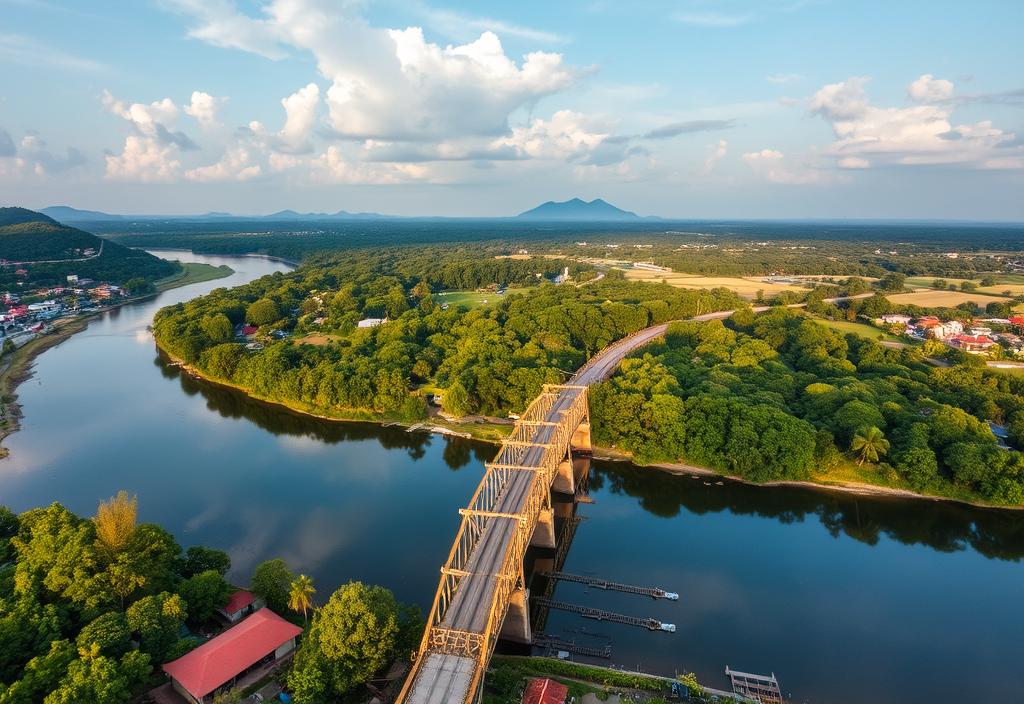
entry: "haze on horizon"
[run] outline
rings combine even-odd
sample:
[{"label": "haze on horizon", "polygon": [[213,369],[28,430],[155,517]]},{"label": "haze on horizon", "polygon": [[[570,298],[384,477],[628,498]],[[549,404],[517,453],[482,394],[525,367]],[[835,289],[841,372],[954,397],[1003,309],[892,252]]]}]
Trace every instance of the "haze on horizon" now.
[{"label": "haze on horizon", "polygon": [[684,0],[625,4],[594,0],[492,4],[430,0],[147,0],[139,3],[0,0],[0,204],[38,208],[56,204],[121,213],[372,211],[398,215],[505,216],[554,200],[603,198],[626,210],[672,218],[943,218],[1024,221],[1024,46],[1019,40],[1024,2],[853,2],[838,0]]}]

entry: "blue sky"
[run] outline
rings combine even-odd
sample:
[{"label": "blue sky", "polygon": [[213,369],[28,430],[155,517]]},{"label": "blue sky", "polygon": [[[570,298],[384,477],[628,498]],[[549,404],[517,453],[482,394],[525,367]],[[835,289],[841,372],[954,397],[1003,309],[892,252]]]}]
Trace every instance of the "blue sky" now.
[{"label": "blue sky", "polygon": [[501,215],[514,213],[549,199],[600,197],[637,212],[673,217],[871,217],[1024,220],[1024,2],[1002,1],[687,0],[624,3],[601,0],[495,3],[408,0],[170,0],[106,1],[0,0],[0,201],[32,207],[61,204],[126,213],[269,212],[283,208],[433,215]]}]

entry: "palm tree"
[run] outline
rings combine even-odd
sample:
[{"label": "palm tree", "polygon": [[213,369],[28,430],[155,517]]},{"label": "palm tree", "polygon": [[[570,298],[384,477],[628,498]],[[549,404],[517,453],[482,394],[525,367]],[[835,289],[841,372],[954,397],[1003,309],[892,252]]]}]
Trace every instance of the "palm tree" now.
[{"label": "palm tree", "polygon": [[881,455],[886,454],[890,446],[889,441],[885,439],[884,434],[879,428],[872,426],[857,430],[851,441],[851,450],[859,456],[858,465],[862,465],[866,461],[877,463]]},{"label": "palm tree", "polygon": [[301,611],[306,619],[308,610],[312,605],[312,597],[316,590],[313,585],[313,580],[302,573],[300,576],[291,582],[288,603],[289,608],[296,612]]}]

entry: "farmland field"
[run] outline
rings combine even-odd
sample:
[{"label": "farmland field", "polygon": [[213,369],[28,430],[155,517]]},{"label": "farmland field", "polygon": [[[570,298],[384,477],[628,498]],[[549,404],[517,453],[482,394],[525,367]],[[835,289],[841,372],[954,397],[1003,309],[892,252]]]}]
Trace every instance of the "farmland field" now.
[{"label": "farmland field", "polygon": [[898,294],[887,296],[890,302],[901,305],[914,305],[922,307],[954,307],[966,302],[975,303],[983,307],[989,303],[1008,301],[1005,297],[973,293],[966,293],[958,291],[938,290],[928,290],[909,293]]},{"label": "farmland field", "polygon": [[699,289],[726,288],[745,298],[755,298],[758,291],[763,291],[765,295],[773,295],[783,291],[800,292],[806,292],[807,289],[797,286],[766,282],[757,278],[733,277],[712,277],[674,272],[662,272],[637,269],[626,269],[625,273],[626,279],[649,282],[660,282],[664,281],[675,287]]},{"label": "farmland field", "polygon": [[[977,292],[995,295],[1002,295],[1008,292],[1012,296],[1024,295],[1024,275],[1012,274],[1003,274],[993,276],[997,281],[996,285],[987,287],[979,287]],[[918,276],[906,278],[906,285],[911,288],[931,288],[932,282],[937,278],[941,278],[948,284],[954,284],[958,287],[968,280],[978,286],[980,279],[966,279]]]}]

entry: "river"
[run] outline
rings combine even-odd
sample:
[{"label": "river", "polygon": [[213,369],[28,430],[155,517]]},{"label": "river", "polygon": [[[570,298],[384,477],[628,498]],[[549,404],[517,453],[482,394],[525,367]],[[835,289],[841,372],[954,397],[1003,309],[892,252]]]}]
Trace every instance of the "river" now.
[{"label": "river", "polygon": [[[545,632],[586,645],[603,645],[604,639],[575,632],[582,628],[611,637],[613,664],[655,672],[693,671],[709,685],[724,686],[724,667],[775,674],[795,701],[852,704],[856,702],[1019,701],[1024,687],[1024,608],[1024,515],[921,501],[856,497],[809,490],[755,487],[668,475],[623,464],[596,462],[589,483],[594,504],[585,505],[564,570],[679,591],[677,604],[559,584],[555,598],[676,623],[677,634],[654,633],[552,612]],[[158,308],[289,267],[266,259],[160,253],[236,269],[230,278],[187,286],[104,314],[88,328],[37,358],[34,376],[20,387],[23,428],[6,440],[11,457],[0,461],[0,501],[18,511],[59,501],[83,515],[93,515],[97,502],[123,488],[139,496],[140,519],[165,525],[184,546],[203,544],[230,551],[233,581],[244,585],[258,561],[279,556],[315,579],[320,600],[349,578],[383,585],[427,610],[459,519],[456,509],[467,501],[495,448],[481,443],[368,425],[332,423],[304,418],[188,377],[160,360],[147,327]]]}]

